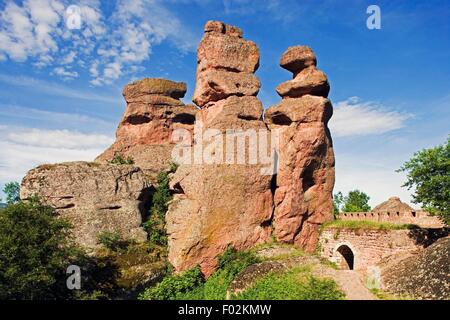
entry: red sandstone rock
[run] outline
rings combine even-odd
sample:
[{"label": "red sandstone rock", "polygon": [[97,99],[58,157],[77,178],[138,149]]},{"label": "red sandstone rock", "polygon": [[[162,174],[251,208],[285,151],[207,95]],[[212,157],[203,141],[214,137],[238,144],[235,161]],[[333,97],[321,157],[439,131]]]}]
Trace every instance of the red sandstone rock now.
[{"label": "red sandstone rock", "polygon": [[193,102],[199,106],[203,106],[209,102],[221,100],[233,95],[238,96],[256,96],[260,87],[260,83],[257,77],[252,73],[248,73],[240,72],[238,73],[221,70],[210,69],[199,73],[197,79],[196,88],[194,93]]},{"label": "red sandstone rock", "polygon": [[[235,160],[229,164],[225,163],[224,149],[211,149],[212,158],[217,159],[217,163],[205,161],[201,164],[181,165],[172,178],[171,185],[175,194],[166,217],[166,224],[169,237],[169,260],[177,271],[182,271],[200,264],[202,271],[208,276],[215,270],[218,256],[230,245],[238,249],[243,249],[268,240],[272,230],[270,225],[273,209],[273,197],[271,189],[272,176],[261,174],[261,164],[249,164],[247,157],[244,164],[237,164]],[[212,129],[216,130],[213,138],[226,140],[225,131],[230,130],[256,130],[267,129],[262,118],[263,107],[255,96],[259,88],[259,83],[252,73],[257,68],[259,57],[258,49],[254,43],[241,38],[241,32],[237,28],[215,22],[208,22],[205,28],[206,32],[199,46],[198,56],[197,80],[194,101],[203,108],[196,114],[196,125],[202,125],[201,132],[208,132]],[[212,142],[196,140],[194,147],[210,148]],[[238,158],[236,146],[232,153],[234,160]],[[221,142],[220,147],[225,147]]]},{"label": "red sandstone rock", "polygon": [[110,160],[118,153],[125,157],[131,156],[136,164],[149,175],[150,179],[155,180],[157,174],[167,168],[172,160],[171,153],[175,142],[172,138],[173,129],[183,129],[192,130],[197,108],[191,104],[186,106],[178,99],[183,97],[186,91],[186,84],[163,79],[147,78],[125,86],[123,93],[127,106],[116,132],[116,140],[113,145],[97,157],[96,161],[105,162]]},{"label": "red sandstone rock", "polygon": [[309,252],[314,251],[318,240],[320,225],[333,218],[332,192],[334,185],[334,156],[331,137],[327,124],[332,114],[332,108],[330,102],[322,96],[327,96],[329,87],[324,74],[315,70],[316,60],[314,54],[310,48],[302,46],[288,48],[281,58],[281,66],[297,74],[295,79],[278,87],[277,91],[284,97],[281,103],[268,109],[265,115],[265,120],[272,131],[276,129],[281,130],[279,143],[278,170],[274,200],[275,209],[273,221],[274,227],[274,234],[279,241],[297,244]]},{"label": "red sandstone rock", "polygon": [[302,70],[310,66],[316,66],[317,63],[316,58],[313,52],[310,47],[304,46],[292,46],[287,49],[283,54],[280,60],[280,65],[281,67],[290,71],[295,75]]},{"label": "red sandstone rock", "polygon": [[311,66],[303,70],[297,74],[293,80],[286,81],[278,86],[276,90],[278,94],[282,97],[300,97],[304,95],[309,94],[319,96],[327,97],[330,90],[330,87],[326,75],[315,67]]},{"label": "red sandstone rock", "polygon": [[198,60],[197,73],[211,68],[216,69],[223,69],[236,72],[243,72],[252,73],[256,71],[259,65],[259,50],[254,42],[242,39],[236,31],[229,31],[228,33],[206,32],[198,48],[197,53]]}]

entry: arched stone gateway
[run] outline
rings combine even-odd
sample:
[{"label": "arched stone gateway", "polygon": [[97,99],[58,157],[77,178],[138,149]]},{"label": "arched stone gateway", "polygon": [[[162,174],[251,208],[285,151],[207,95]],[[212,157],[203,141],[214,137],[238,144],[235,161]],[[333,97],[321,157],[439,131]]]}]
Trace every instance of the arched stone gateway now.
[{"label": "arched stone gateway", "polygon": [[348,246],[344,244],[344,245],[339,246],[336,252],[338,265],[341,269],[352,270],[354,269],[354,254],[351,248]]}]

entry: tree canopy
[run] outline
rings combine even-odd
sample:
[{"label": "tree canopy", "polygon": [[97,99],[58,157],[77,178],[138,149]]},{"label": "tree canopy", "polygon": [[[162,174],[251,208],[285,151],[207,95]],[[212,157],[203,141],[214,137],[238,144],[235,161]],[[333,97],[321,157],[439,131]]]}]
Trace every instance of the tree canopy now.
[{"label": "tree canopy", "polygon": [[9,205],[10,204],[16,203],[20,201],[20,186],[18,182],[8,182],[10,183],[6,183],[3,189],[4,194],[5,192],[6,197],[6,201]]},{"label": "tree canopy", "polygon": [[368,202],[370,198],[367,194],[357,189],[356,190],[350,191],[347,196],[343,196],[342,192],[338,192],[338,193],[334,195],[334,212],[336,216],[340,212],[366,212],[372,210]]},{"label": "tree canopy", "polygon": [[428,211],[441,217],[448,225],[450,221],[450,135],[444,144],[428,149],[424,149],[415,153],[411,159],[405,163],[397,172],[407,172],[407,180],[403,186],[408,188],[408,190],[414,189],[413,200],[414,203],[421,203]]}]

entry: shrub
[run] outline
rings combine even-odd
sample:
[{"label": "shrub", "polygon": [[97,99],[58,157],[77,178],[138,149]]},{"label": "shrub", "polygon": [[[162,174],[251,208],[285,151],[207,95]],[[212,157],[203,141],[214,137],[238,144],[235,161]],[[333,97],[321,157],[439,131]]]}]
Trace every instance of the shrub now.
[{"label": "shrub", "polygon": [[295,268],[283,273],[270,273],[257,281],[252,286],[233,298],[244,300],[336,300],[343,299],[345,296],[338,288],[335,282],[330,279],[317,279],[306,272],[305,268]]},{"label": "shrub", "polygon": [[123,156],[119,153],[115,153],[114,157],[108,162],[112,164],[123,165],[130,165],[134,164],[134,159],[130,156],[126,157],[128,158],[123,158]]},{"label": "shrub", "polygon": [[139,297],[140,300],[173,300],[177,299],[188,292],[199,288],[199,287],[203,282],[203,277],[199,267],[197,267],[178,275],[170,275],[166,277],[158,284],[155,287],[145,290]]},{"label": "shrub", "polygon": [[102,231],[98,236],[98,240],[100,244],[101,244],[106,248],[110,250],[115,252],[120,251],[122,251],[126,249],[128,245],[128,242],[122,239],[121,235],[117,232]]},{"label": "shrub", "polygon": [[68,260],[72,256],[73,248],[70,244],[69,230],[71,225],[64,220],[56,218],[54,210],[50,207],[40,204],[36,198],[28,203],[19,203],[10,205],[0,211],[0,299],[54,299],[63,291],[61,287],[65,286],[65,272]]},{"label": "shrub", "polygon": [[150,244],[167,245],[167,236],[165,228],[165,215],[168,209],[168,204],[172,199],[172,195],[169,186],[169,175],[177,170],[178,166],[176,163],[171,163],[169,170],[160,172],[157,178],[157,186],[152,198],[152,203],[149,216],[143,224],[144,230],[148,233]]},{"label": "shrub", "polygon": [[[154,288],[148,289],[141,295],[141,299],[166,299],[189,300],[222,300],[226,298],[227,289],[237,274],[248,266],[259,261],[253,253],[244,251],[238,252],[233,247],[229,247],[218,259],[218,268],[214,274],[209,277],[206,281],[200,280],[201,273],[198,267],[178,276],[168,276],[158,285]],[[190,285],[179,286],[179,282]],[[171,292],[167,295],[164,295],[164,291]],[[169,283],[171,287],[177,287],[177,289],[169,288]],[[190,279],[187,282],[186,278]]]}]

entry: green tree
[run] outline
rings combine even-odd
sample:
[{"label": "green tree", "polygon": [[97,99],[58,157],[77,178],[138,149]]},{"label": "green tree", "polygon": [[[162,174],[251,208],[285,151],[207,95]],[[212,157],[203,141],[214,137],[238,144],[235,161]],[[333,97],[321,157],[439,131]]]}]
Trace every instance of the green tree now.
[{"label": "green tree", "polygon": [[416,192],[412,195],[414,203],[421,203],[430,212],[439,216],[449,225],[450,219],[450,135],[445,144],[428,149],[424,149],[414,154],[412,158],[403,165],[397,172],[407,172],[407,180],[403,186],[408,188],[408,190],[414,188]]},{"label": "green tree", "polygon": [[18,182],[10,182],[6,184],[5,185],[3,191],[5,193],[6,197],[6,201],[9,205],[10,204],[16,203],[20,201],[20,186]]},{"label": "green tree", "polygon": [[334,194],[333,198],[334,214],[336,216],[338,216],[341,210],[341,207],[344,202],[344,197],[342,193],[342,192],[339,191],[338,193]]},{"label": "green tree", "polygon": [[371,208],[368,202],[370,198],[367,194],[361,191],[356,189],[357,190],[350,191],[347,196],[346,195],[343,199],[343,203],[342,210],[344,212],[366,212],[371,210]]},{"label": "green tree", "polygon": [[27,203],[21,202],[10,205],[0,211],[0,299],[54,299],[62,292],[63,288],[68,259],[73,249],[69,244],[69,235],[70,225],[62,219],[55,218],[54,210],[50,207],[42,205],[35,199]]}]

